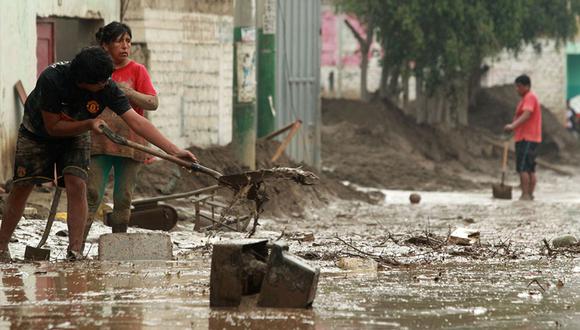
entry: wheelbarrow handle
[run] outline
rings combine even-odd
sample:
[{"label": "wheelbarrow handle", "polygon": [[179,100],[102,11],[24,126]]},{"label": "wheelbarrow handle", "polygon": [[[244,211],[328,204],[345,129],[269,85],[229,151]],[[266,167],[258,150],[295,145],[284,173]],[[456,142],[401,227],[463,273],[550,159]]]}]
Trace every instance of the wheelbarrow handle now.
[{"label": "wheelbarrow handle", "polygon": [[108,138],[115,143],[133,148],[169,161],[193,171],[200,172],[209,175],[218,180],[223,176],[221,173],[214,170],[206,167],[194,162],[187,161],[183,159],[170,155],[162,151],[154,149],[132,141],[127,139],[126,138],[115,133],[108,127],[104,125],[100,125],[99,127]]}]

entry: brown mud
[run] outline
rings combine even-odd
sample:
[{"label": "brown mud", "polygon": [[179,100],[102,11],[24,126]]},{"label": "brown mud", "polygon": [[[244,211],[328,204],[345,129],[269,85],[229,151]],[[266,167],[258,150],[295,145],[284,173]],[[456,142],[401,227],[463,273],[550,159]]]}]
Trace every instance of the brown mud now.
[{"label": "brown mud", "polygon": [[[269,199],[265,207],[265,215],[279,216],[292,213],[300,213],[309,208],[321,207],[334,198],[345,199],[355,199],[370,201],[369,197],[365,194],[343,185],[339,181],[329,179],[326,175],[321,174],[317,184],[305,186],[289,180],[269,180],[264,186]],[[164,161],[157,161],[152,164],[143,167],[137,182],[135,193],[140,196],[156,196],[193,190],[203,187],[216,184],[216,180],[206,175],[189,171]],[[235,159],[231,145],[223,147],[212,147],[204,149],[195,147],[190,148],[204,166],[214,169],[226,175],[241,173],[248,170]],[[285,154],[273,163],[271,159],[280,143],[275,141],[259,141],[256,147],[256,153],[257,169],[270,169],[278,166],[287,167],[301,167],[308,171],[314,171],[307,166],[293,162]],[[231,197],[230,191],[222,190],[226,197]]]}]

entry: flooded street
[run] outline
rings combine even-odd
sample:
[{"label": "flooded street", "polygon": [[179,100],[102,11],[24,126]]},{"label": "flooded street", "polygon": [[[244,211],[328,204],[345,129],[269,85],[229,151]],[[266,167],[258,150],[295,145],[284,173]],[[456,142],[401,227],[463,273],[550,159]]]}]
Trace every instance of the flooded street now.
[{"label": "flooded street", "polygon": [[[545,175],[541,179],[535,202],[492,200],[490,191],[438,193],[421,191],[422,201],[417,205],[410,205],[407,191],[387,191],[384,203],[373,205],[350,201],[334,201],[328,208],[313,210],[285,219],[263,219],[256,236],[277,239],[281,237],[290,243],[290,251],[305,258],[322,270],[314,307],[308,310],[285,310],[244,307],[237,309],[209,309],[209,282],[212,242],[242,236],[234,233],[216,233],[210,236],[193,232],[191,224],[182,223],[171,233],[176,260],[168,262],[100,262],[95,260],[73,263],[61,262],[67,239],[52,235],[47,245],[53,249],[52,262],[4,264],[0,269],[3,287],[0,296],[0,327],[15,329],[41,328],[52,329],[100,328],[147,329],[151,328],[198,329],[248,328],[255,329],[347,329],[424,328],[541,329],[552,328],[575,329],[580,328],[580,260],[575,253],[549,253],[542,241],[566,234],[578,235],[580,227],[580,201],[577,190],[580,179]],[[19,241],[11,244],[14,258],[21,259],[26,241],[36,242],[39,237],[25,233],[36,233],[45,222],[31,220],[22,222],[15,235]],[[444,243],[450,232],[459,227],[479,230],[481,241],[473,246],[461,246]],[[89,238],[92,242],[109,229],[98,225]],[[93,245],[88,256],[95,259],[96,251]],[[53,232],[64,227],[65,223],[56,223]]]}]

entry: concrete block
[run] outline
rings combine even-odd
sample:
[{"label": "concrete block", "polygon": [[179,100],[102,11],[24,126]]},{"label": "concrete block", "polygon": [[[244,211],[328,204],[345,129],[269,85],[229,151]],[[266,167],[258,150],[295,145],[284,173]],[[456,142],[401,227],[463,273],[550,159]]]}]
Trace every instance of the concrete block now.
[{"label": "concrete block", "polygon": [[153,232],[155,233],[125,233],[105,234],[99,237],[98,252],[99,260],[104,261],[109,261],[114,260],[121,261],[144,260],[170,260],[173,258],[171,237],[167,234]]}]

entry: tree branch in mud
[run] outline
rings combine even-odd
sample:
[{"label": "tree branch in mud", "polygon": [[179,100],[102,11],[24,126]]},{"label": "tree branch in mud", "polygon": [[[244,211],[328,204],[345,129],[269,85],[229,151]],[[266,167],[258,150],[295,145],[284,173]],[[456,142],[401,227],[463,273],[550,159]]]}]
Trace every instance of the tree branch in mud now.
[{"label": "tree branch in mud", "polygon": [[560,255],[564,255],[562,256],[573,258],[577,257],[580,252],[580,244],[576,243],[577,244],[573,244],[568,247],[562,247],[554,248],[550,247],[549,243],[545,237],[542,241],[544,244],[547,250],[549,258],[550,257],[554,257]]},{"label": "tree branch in mud", "polygon": [[553,251],[548,242],[545,237],[543,240],[543,242],[546,247],[548,252],[548,256],[551,256],[553,252]]},{"label": "tree branch in mud", "polygon": [[533,279],[535,280],[530,281],[527,286],[528,288],[532,283],[536,283],[543,292],[545,292],[546,291],[542,285],[541,285],[537,279]]},{"label": "tree branch in mud", "polygon": [[[394,266],[401,266],[402,264],[396,260],[392,258],[390,258],[384,257],[379,255],[379,256],[366,252],[349,243],[337,236],[336,235],[336,239],[337,239],[344,244],[354,250],[360,254],[365,257],[369,257],[382,264],[386,264]],[[361,255],[358,256],[361,257]]]}]

